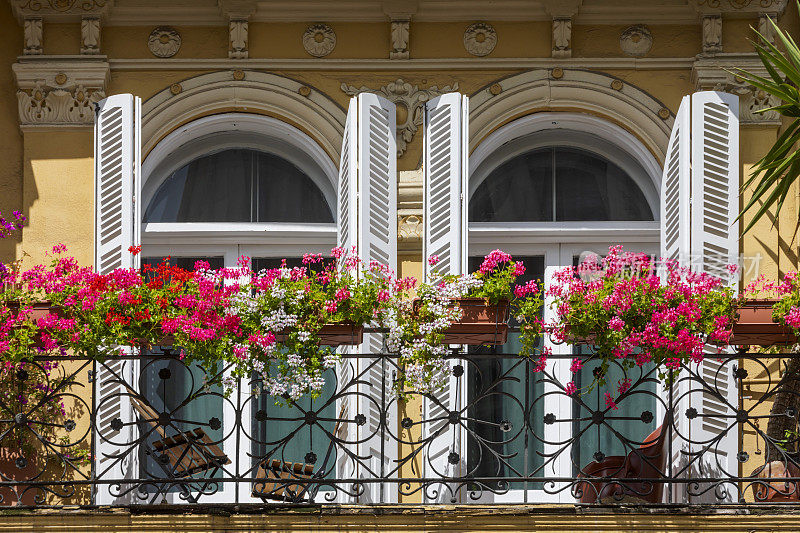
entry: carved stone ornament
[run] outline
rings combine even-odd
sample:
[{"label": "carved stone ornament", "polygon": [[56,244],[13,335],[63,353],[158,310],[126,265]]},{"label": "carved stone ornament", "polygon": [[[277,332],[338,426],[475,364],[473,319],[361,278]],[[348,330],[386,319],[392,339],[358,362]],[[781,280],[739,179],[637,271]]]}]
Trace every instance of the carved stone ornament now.
[{"label": "carved stone ornament", "polygon": [[332,27],[327,24],[314,24],[307,28],[302,37],[302,42],[305,49],[309,54],[315,57],[323,57],[328,55],[334,50],[336,43],[336,36]]},{"label": "carved stone ornament", "polygon": [[100,17],[83,17],[81,21],[81,54],[96,54],[100,53]]},{"label": "carved stone ornament", "polygon": [[229,37],[230,41],[229,58],[236,59],[244,59],[248,58],[248,21],[244,20],[231,20],[229,24]]},{"label": "carved stone ornament", "polygon": [[37,84],[33,89],[17,91],[19,116],[21,125],[74,124],[78,125],[82,124],[89,125],[93,124],[94,116],[94,104],[105,97],[105,92],[98,89],[86,89],[81,84],[71,89],[52,88],[42,84]]},{"label": "carved stone ornament", "polygon": [[166,26],[162,26],[154,29],[151,33],[148,39],[148,46],[150,50],[156,57],[165,58],[173,57],[179,51],[181,44],[181,37],[177,30],[171,27]]},{"label": "carved stone ornament", "polygon": [[393,20],[391,23],[391,37],[392,49],[390,52],[390,59],[409,59],[409,46],[410,20]]},{"label": "carved stone ornament", "polygon": [[653,43],[653,36],[647,26],[641,25],[635,25],[629,27],[623,31],[620,37],[620,46],[624,54],[634,57],[643,57],[651,50]]},{"label": "carved stone ornament", "polygon": [[423,232],[422,216],[415,214],[398,217],[398,239],[402,242],[412,242],[421,241]]},{"label": "carved stone ornament", "polygon": [[566,58],[571,57],[571,27],[572,21],[568,18],[553,19],[552,34],[552,57],[557,58]]},{"label": "carved stone ornament", "polygon": [[24,55],[37,55],[42,54],[42,34],[43,22],[41,18],[26,18],[23,25],[24,29]]},{"label": "carved stone ornament", "polygon": [[491,53],[497,44],[497,35],[495,29],[488,23],[479,22],[474,23],[467,27],[464,33],[463,40],[465,48],[469,53],[475,56],[485,56]]},{"label": "carved stone ornament", "polygon": [[699,8],[703,8],[715,10],[738,11],[769,10],[782,12],[785,8],[787,4],[787,0],[695,0]]},{"label": "carved stone ornament", "polygon": [[702,49],[704,53],[714,53],[722,51],[722,15],[708,15],[703,17],[702,22]]},{"label": "carved stone ornament", "polygon": [[49,22],[51,16],[60,17],[59,20],[63,21],[65,16],[70,17],[90,14],[95,15],[105,14],[113,1],[109,0],[10,0],[15,15],[20,18],[34,15],[43,16],[47,16]]},{"label": "carved stone ornament", "polygon": [[397,152],[398,158],[402,155],[423,122],[425,103],[431,99],[445,93],[455,91],[459,88],[457,83],[439,88],[438,86],[432,86],[421,90],[418,85],[413,85],[398,78],[397,80],[384,86],[375,91],[364,86],[360,88],[342,83],[341,88],[347,95],[354,96],[362,92],[370,92],[381,95],[395,104],[397,108]]},{"label": "carved stone ornament", "polygon": [[742,124],[772,124],[779,125],[781,121],[780,114],[775,110],[759,113],[760,110],[767,109],[780,104],[779,100],[771,95],[744,82],[740,82],[733,78],[726,83],[720,83],[713,87],[713,90],[729,92],[733,94],[737,94],[740,98],[739,113],[739,119]]}]

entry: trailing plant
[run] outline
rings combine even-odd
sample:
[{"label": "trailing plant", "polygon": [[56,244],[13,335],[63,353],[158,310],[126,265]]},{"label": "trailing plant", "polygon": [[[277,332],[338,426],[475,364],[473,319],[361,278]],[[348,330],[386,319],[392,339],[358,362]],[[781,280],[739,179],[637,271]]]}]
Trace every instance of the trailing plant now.
[{"label": "trailing plant", "polygon": [[[550,290],[558,316],[551,335],[558,342],[583,342],[593,345],[602,365],[589,389],[597,385],[605,385],[605,375],[612,360],[619,360],[624,369],[651,363],[659,365],[659,377],[668,384],[684,363],[700,363],[704,356],[703,348],[707,341],[725,343],[730,337],[735,311],[733,292],[719,279],[704,273],[693,272],[667,260],[655,262],[648,255],[623,252],[622,246],[613,246],[601,262],[591,259],[576,267],[569,267],[556,273]],[[581,363],[573,363],[573,372],[580,371]],[[606,403],[614,404],[609,394]],[[576,391],[572,382],[567,389]]]},{"label": "trailing plant", "polygon": [[[484,300],[488,304],[497,304],[515,298],[514,281],[526,271],[522,262],[515,262],[510,255],[496,249],[485,257],[477,272],[463,275],[443,275],[419,287],[417,291],[417,300],[413,306],[406,304],[393,315],[387,341],[390,350],[398,352],[401,371],[395,386],[399,392],[410,391],[421,393],[430,393],[444,386],[449,375],[445,358],[449,347],[443,344],[444,332],[462,317],[463,311],[456,301],[465,298],[476,298]],[[530,295],[530,285],[517,290],[521,299]],[[428,259],[430,266],[435,266],[439,260],[435,255]]]},{"label": "trailing plant", "polygon": [[[233,377],[249,377],[255,373],[269,394],[294,400],[307,393],[315,397],[319,395],[324,384],[323,374],[326,369],[333,368],[339,360],[339,355],[333,348],[320,345],[320,330],[327,324],[350,324],[358,327],[370,323],[385,324],[393,309],[397,307],[404,292],[416,282],[412,279],[396,279],[394,274],[387,266],[374,262],[364,266],[353,248],[348,255],[342,248],[333,248],[331,261],[325,261],[320,254],[305,254],[302,267],[289,268],[284,266],[255,273],[248,271],[249,258],[242,258],[236,292],[230,298],[226,313],[240,322],[240,332],[231,341],[228,351],[235,366]],[[278,343],[276,335],[283,339]]]}]

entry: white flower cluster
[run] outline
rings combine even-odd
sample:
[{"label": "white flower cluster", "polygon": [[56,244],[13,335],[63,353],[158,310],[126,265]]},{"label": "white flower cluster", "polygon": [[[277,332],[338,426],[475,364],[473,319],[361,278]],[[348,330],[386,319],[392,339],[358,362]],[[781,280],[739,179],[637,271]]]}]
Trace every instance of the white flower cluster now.
[{"label": "white flower cluster", "polygon": [[287,314],[282,304],[278,309],[274,310],[273,314],[269,315],[264,315],[261,322],[266,331],[278,331],[295,326],[298,322],[298,315],[288,313]]},{"label": "white flower cluster", "polygon": [[271,395],[278,396],[288,395],[291,400],[297,400],[307,392],[313,393],[322,391],[325,381],[320,372],[316,371],[309,372],[301,367],[286,373],[282,372],[276,377],[268,377],[264,376],[264,386]]}]

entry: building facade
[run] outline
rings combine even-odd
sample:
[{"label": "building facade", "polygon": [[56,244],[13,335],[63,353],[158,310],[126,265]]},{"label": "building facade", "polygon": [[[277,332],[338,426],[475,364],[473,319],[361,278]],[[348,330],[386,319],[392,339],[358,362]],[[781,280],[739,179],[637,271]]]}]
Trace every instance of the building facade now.
[{"label": "building facade", "polygon": [[[141,244],[143,262],[156,262],[168,254],[180,265],[207,258],[213,267],[233,265],[244,254],[261,268],[335,247],[344,206],[341,185],[352,106],[375,94],[391,104],[385,120],[396,155],[385,166],[397,179],[382,206],[393,230],[386,258],[404,275],[424,276],[424,229],[435,222],[435,189],[425,190],[423,175],[436,166],[435,102],[445,102],[459,113],[441,139],[460,139],[457,153],[465,172],[462,247],[468,263],[498,247],[526,261],[529,277],[544,279],[588,251],[603,253],[612,245],[659,255],[666,214],[662,202],[670,143],[685,95],[712,90],[738,98],[737,162],[732,172],[744,178],[773,143],[784,125],[776,112],[757,113],[775,103],[729,71],[736,68],[765,73],[751,43],[753,28],[770,37],[770,18],[791,32],[800,29],[796,6],[785,0],[663,0],[415,1],[123,0],[9,0],[0,9],[0,50],[5,76],[0,77],[0,212],[21,211],[29,219],[19,239],[0,239],[0,261],[42,262],[54,243],[64,243],[79,262],[102,269],[104,232],[95,223],[103,209],[103,188],[95,183],[104,130],[114,134],[114,118],[97,130],[95,106],[112,95],[131,94],[132,135],[140,135],[140,189],[120,191],[135,216],[132,242]],[[505,362],[483,365],[454,384],[442,402],[400,401],[368,420],[392,432],[357,434],[356,443],[330,460],[346,462],[350,452],[357,467],[342,478],[380,478],[351,490],[323,488],[319,499],[341,504],[575,504],[575,493],[542,481],[574,477],[574,466],[590,462],[604,445],[606,455],[621,454],[612,433],[586,432],[581,408],[566,400],[519,400],[523,397],[548,397],[546,386],[528,381],[529,369]],[[234,461],[237,479],[222,483],[197,503],[257,505],[245,465],[276,442],[268,430],[249,425],[268,409],[244,396],[195,402],[184,415],[190,418],[213,412],[223,452]],[[798,268],[796,235],[800,190],[795,183],[781,213],[767,217],[741,239],[730,229],[728,256],[743,268],[742,284],[762,274],[770,278]],[[709,424],[700,428],[716,439],[711,461],[723,474],[750,475],[741,453],[757,454],[760,436],[743,425],[728,433]],[[109,421],[127,408],[131,415],[128,463],[110,460],[115,478],[136,479],[157,466],[138,446],[131,402],[97,404],[102,394],[97,383],[90,404]],[[643,424],[618,423],[639,442],[658,427],[670,399],[654,388],[624,416],[648,418]],[[712,386],[735,409],[759,398],[773,370],[751,367],[750,377]],[[318,442],[341,428],[324,426],[280,443],[286,460],[302,462],[330,451]],[[472,403],[500,429],[478,428],[464,420],[463,430],[432,430],[414,419],[434,420],[459,410],[459,402]],[[513,507],[497,521],[458,507],[427,522],[416,515],[408,522],[432,530],[461,518],[501,529],[519,519]],[[676,487],[663,501],[678,505],[752,501],[738,480],[738,495]],[[169,402],[159,365],[135,370],[132,379],[165,411]],[[132,506],[137,498],[106,486],[97,493],[81,487],[69,502]],[[384,525],[355,514],[351,520],[335,514],[302,527],[368,529]],[[691,512],[669,524],[636,516],[652,529],[713,527]],[[492,478],[482,490],[452,481],[461,469]],[[95,472],[116,452],[112,440],[100,438],[95,445]],[[779,512],[761,522],[724,523],[726,528],[782,527]],[[528,522],[531,527],[586,527],[545,515]],[[481,380],[507,380],[497,399],[483,399]],[[362,371],[369,387],[384,382],[387,369],[372,365]],[[549,414],[571,421],[544,438]],[[597,521],[597,528],[639,527],[636,522]],[[162,493],[168,503],[183,503],[180,488]],[[481,441],[492,441],[495,458],[480,457]],[[237,515],[228,526],[244,529],[258,526]],[[13,527],[36,524],[37,516],[20,514]],[[530,427],[534,443],[517,436],[513,427]],[[280,528],[299,519],[289,513],[268,527]],[[692,472],[696,477],[714,477],[712,468]],[[326,415],[334,421],[339,403],[331,403]],[[253,443],[242,447],[232,435],[244,435]],[[385,527],[403,525],[390,513]],[[110,518],[94,514],[99,528]],[[565,358],[572,349],[553,345]],[[208,527],[203,521],[181,527]]]}]

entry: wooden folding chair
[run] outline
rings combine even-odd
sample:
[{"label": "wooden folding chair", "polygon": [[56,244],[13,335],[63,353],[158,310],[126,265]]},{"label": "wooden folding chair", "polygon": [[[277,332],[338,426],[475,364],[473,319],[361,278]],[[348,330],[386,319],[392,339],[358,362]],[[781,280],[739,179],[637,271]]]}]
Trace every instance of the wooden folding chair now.
[{"label": "wooden folding chair", "polygon": [[[164,426],[159,422],[161,417],[152,406],[148,404],[142,396],[128,388],[132,405],[143,420],[152,426],[162,438],[152,443],[152,448],[147,444],[146,453],[151,456],[169,478],[177,480],[201,473],[210,471],[208,477],[212,478],[223,466],[232,463],[218,445],[213,443],[203,429],[199,427],[189,431],[177,431],[175,435],[168,436]],[[187,495],[187,500],[191,503],[196,503],[196,498],[192,496],[187,483],[178,483]],[[211,483],[206,481],[200,489],[200,493]],[[161,489],[153,498],[153,503],[158,495],[166,491]]]},{"label": "wooden folding chair", "polygon": [[[306,494],[312,492],[312,498],[315,491],[310,490],[311,483],[303,483],[302,481],[322,478],[326,473],[326,466],[333,450],[334,442],[332,439],[319,471],[315,473],[313,464],[296,462],[284,461],[277,459],[265,459],[260,462],[255,476],[258,480],[253,485],[252,495],[265,501],[270,500],[274,501],[297,502],[309,500]],[[335,437],[338,431],[345,408],[342,404],[337,422],[332,433]],[[299,480],[293,484],[292,480]]]}]

